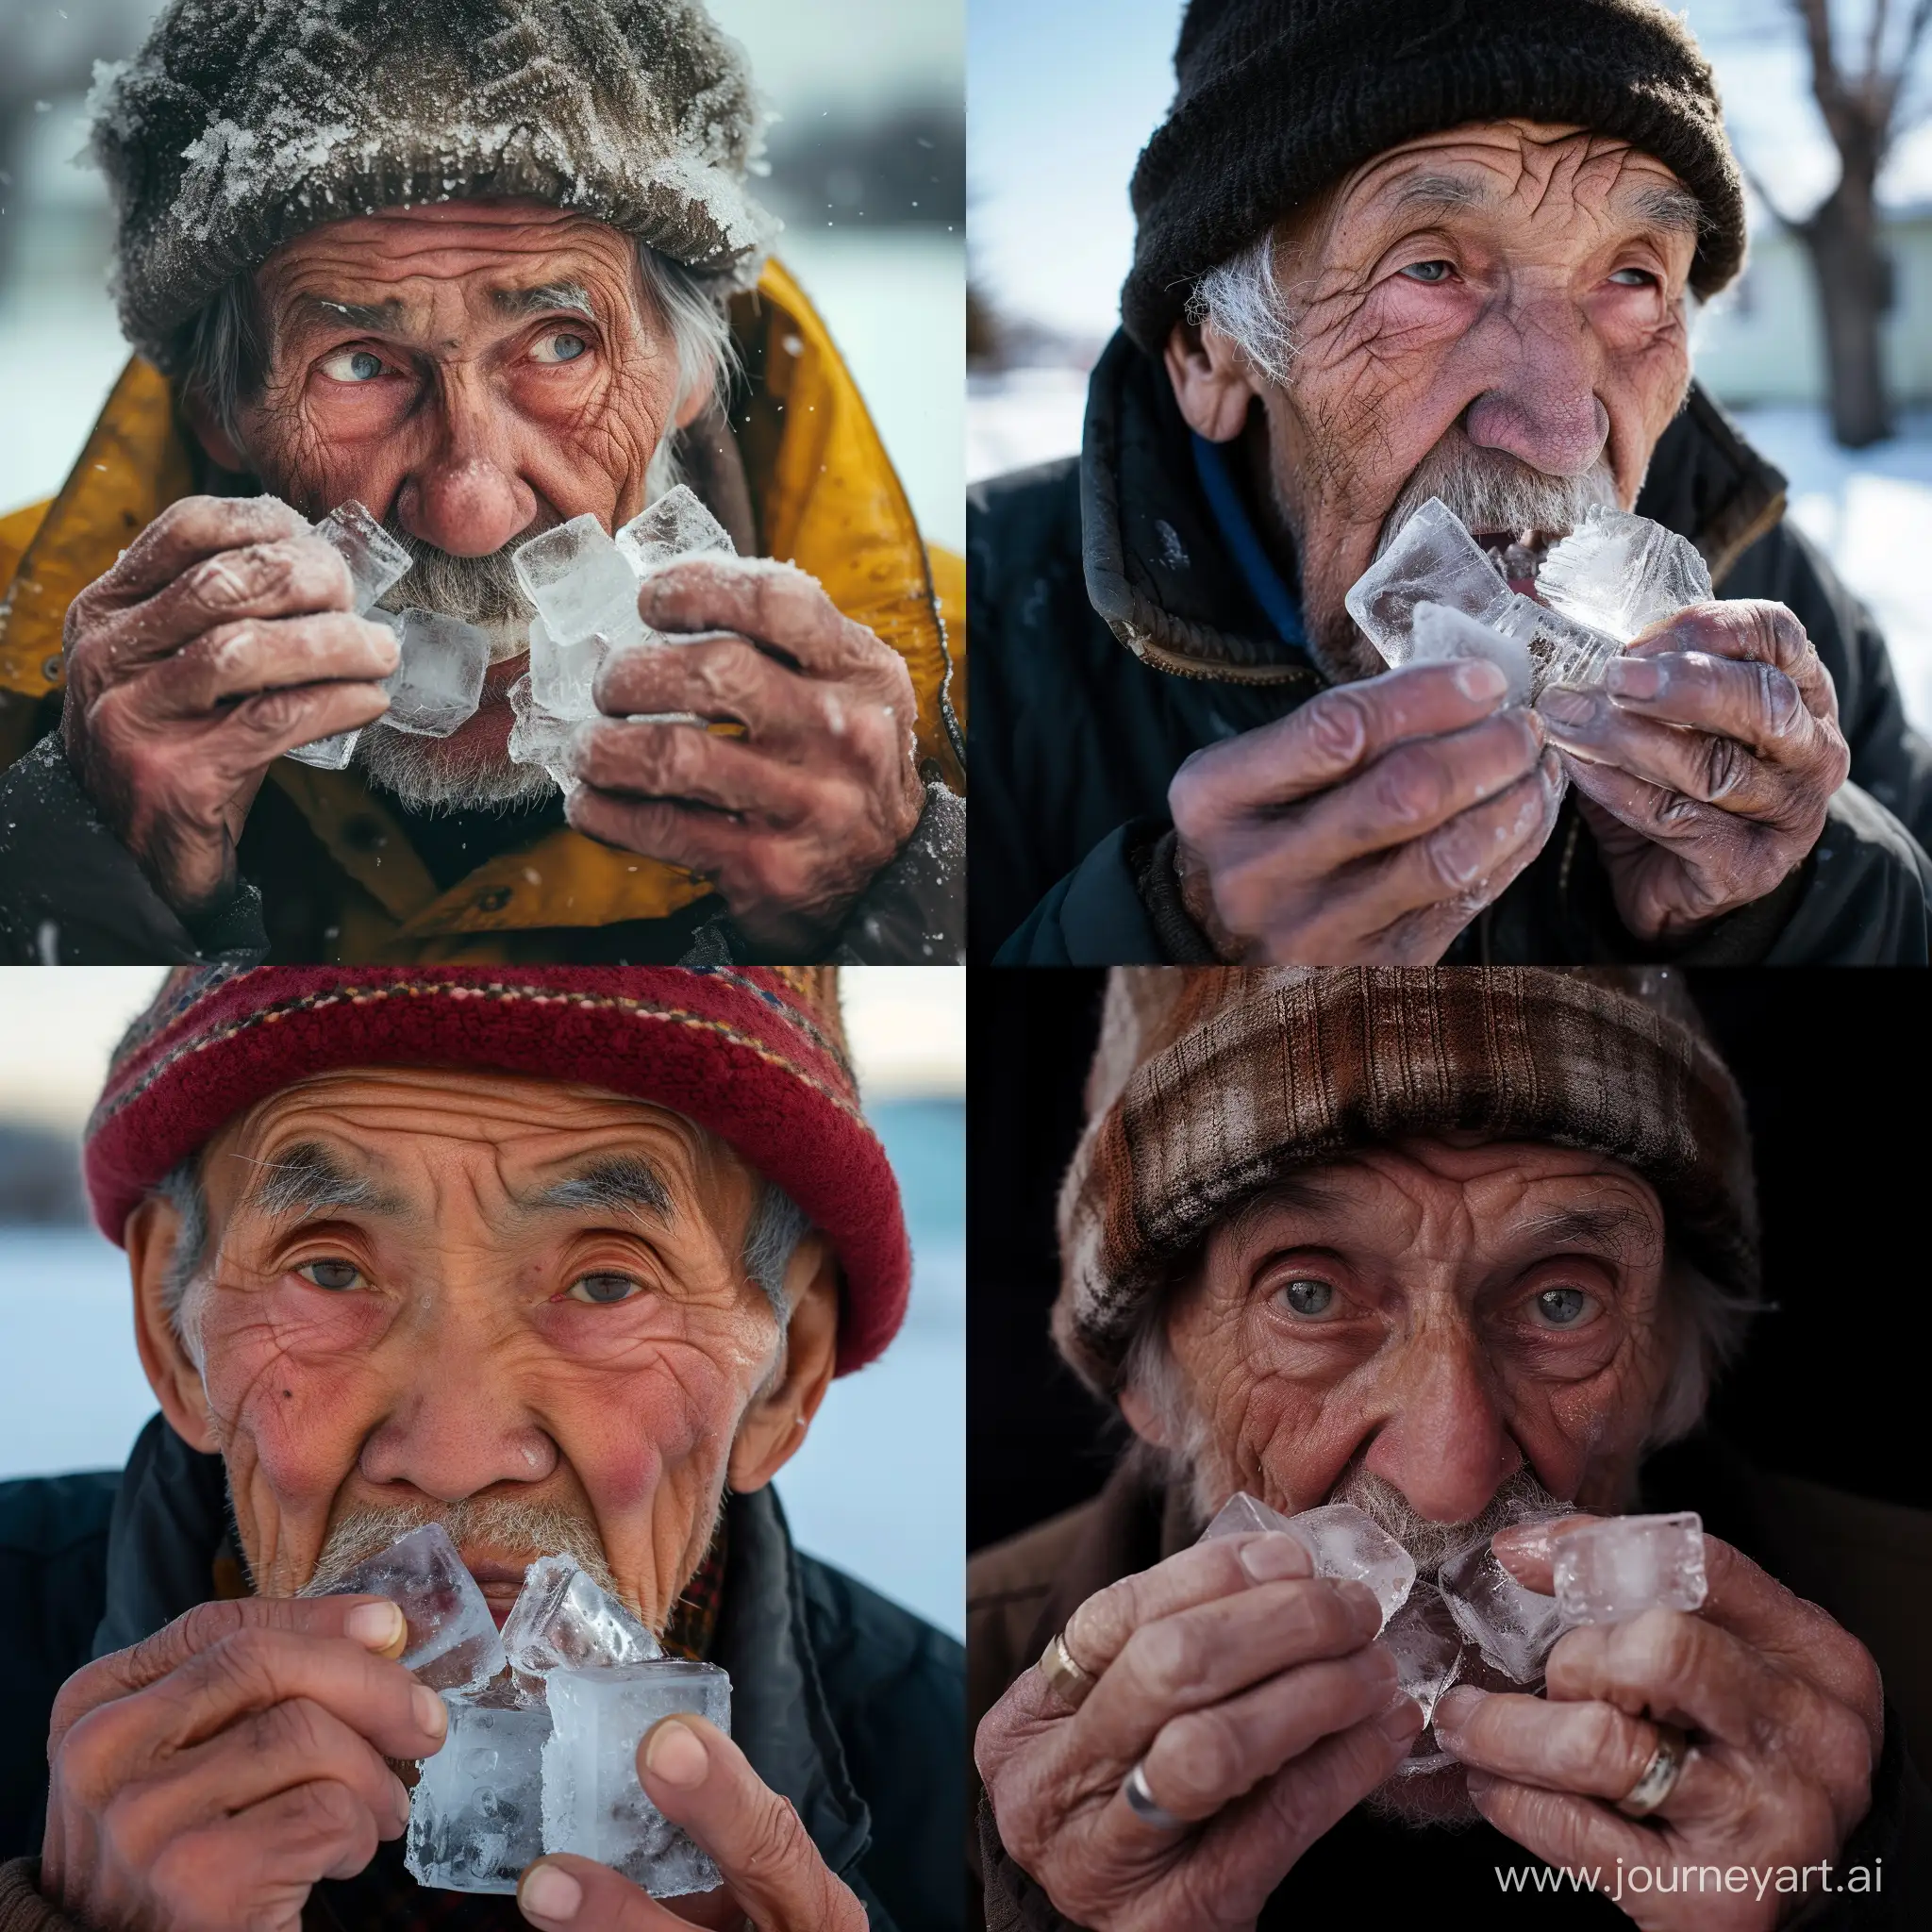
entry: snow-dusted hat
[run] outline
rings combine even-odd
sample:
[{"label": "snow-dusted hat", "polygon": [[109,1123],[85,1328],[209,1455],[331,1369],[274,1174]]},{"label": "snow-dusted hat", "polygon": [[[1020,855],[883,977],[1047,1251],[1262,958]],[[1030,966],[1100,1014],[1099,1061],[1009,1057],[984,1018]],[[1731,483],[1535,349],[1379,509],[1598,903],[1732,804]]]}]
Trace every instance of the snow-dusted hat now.
[{"label": "snow-dusted hat", "polygon": [[281,242],[329,221],[399,206],[490,196],[531,196],[607,221],[727,291],[754,284],[776,224],[745,193],[745,175],[761,150],[763,118],[741,47],[717,28],[699,0],[170,0],[134,60],[100,71],[91,102],[93,153],[107,175],[118,215],[116,289],[123,326],[133,346],[172,374],[177,332],[236,273],[258,266]]},{"label": "snow-dusted hat", "polygon": [[1086,1091],[1088,1124],[1062,1186],[1058,1212],[1062,1277],[1052,1325],[1060,1352],[1096,1391],[1112,1397],[1149,1297],[1162,1292],[1208,1230],[1251,1196],[1292,1172],[1368,1145],[1452,1131],[1586,1150],[1621,1161],[1657,1189],[1673,1245],[1719,1287],[1748,1295],[1758,1284],[1757,1222],[1749,1135],[1741,1098],[1676,974],[1654,969],[1115,969]]}]

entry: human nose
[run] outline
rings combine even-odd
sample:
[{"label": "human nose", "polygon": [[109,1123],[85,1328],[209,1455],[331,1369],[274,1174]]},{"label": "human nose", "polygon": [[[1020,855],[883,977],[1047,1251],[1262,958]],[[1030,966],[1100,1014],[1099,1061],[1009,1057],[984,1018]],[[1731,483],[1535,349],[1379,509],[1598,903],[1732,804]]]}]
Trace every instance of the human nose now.
[{"label": "human nose", "polygon": [[1478,1515],[1501,1485],[1524,1460],[1505,1424],[1474,1337],[1458,1331],[1416,1338],[1404,1348],[1389,1397],[1388,1414],[1363,1462],[1367,1470],[1393,1485],[1424,1520],[1441,1523],[1464,1523]]},{"label": "human nose", "polygon": [[445,378],[437,394],[438,432],[426,456],[404,481],[397,496],[396,512],[405,531],[452,555],[473,557],[493,554],[531,524],[537,506],[535,493],[518,472],[510,425],[499,402],[481,380],[460,371]]},{"label": "human nose", "polygon": [[1561,316],[1541,311],[1518,320],[1510,332],[1512,354],[1493,383],[1467,408],[1465,430],[1473,444],[1502,451],[1552,476],[1580,476],[1591,471],[1605,449],[1610,430],[1608,412],[1595,389],[1599,362],[1587,322],[1568,310]]}]

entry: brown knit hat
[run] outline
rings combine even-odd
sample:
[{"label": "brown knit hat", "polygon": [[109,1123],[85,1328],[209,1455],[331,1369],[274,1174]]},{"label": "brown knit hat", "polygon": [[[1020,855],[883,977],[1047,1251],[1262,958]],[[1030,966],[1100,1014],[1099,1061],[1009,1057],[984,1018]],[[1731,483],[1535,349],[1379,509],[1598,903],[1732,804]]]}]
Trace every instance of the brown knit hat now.
[{"label": "brown knit hat", "polygon": [[1450,1129],[1589,1150],[1622,1161],[1657,1190],[1673,1242],[1719,1287],[1749,1294],[1757,1283],[1757,1226],[1749,1139],[1741,1097],[1675,974],[1656,969],[1115,969],[1087,1089],[1088,1123],[1060,1191],[1058,1222],[1062,1274],[1052,1326],[1061,1353],[1094,1391],[1111,1398],[1142,1306],[1210,1226],[1249,1195],[1297,1167],[1333,1158],[1352,1148]]}]

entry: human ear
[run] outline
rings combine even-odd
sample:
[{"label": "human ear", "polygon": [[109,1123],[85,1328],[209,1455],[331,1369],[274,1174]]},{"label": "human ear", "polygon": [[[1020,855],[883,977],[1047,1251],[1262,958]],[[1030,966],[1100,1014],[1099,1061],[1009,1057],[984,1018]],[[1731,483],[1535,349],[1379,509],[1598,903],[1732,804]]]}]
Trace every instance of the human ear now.
[{"label": "human ear", "polygon": [[124,1227],[124,1240],[133,1281],[137,1344],[143,1369],[170,1427],[192,1447],[207,1454],[218,1448],[202,1377],[175,1332],[164,1306],[164,1285],[183,1225],[175,1206],[158,1195],[148,1195],[132,1210]]},{"label": "human ear", "polygon": [[1180,411],[1191,428],[1209,442],[1230,442],[1241,434],[1248,419],[1250,405],[1261,392],[1249,364],[1231,339],[1210,325],[1198,325],[1183,321],[1175,323],[1165,346],[1164,360]]},{"label": "human ear", "polygon": [[764,1487],[802,1445],[836,1366],[840,1272],[827,1239],[814,1232],[801,1240],[786,1270],[785,1297],[791,1312],[781,1362],[774,1377],[757,1392],[742,1418],[730,1455],[727,1480],[734,1492],[746,1493]]},{"label": "human ear", "polygon": [[1122,1413],[1136,1435],[1152,1446],[1164,1449],[1173,1447],[1158,1408],[1138,1387],[1130,1386],[1122,1391],[1117,1399]]},{"label": "human ear", "polygon": [[208,458],[221,469],[235,475],[245,475],[251,473],[250,459],[215,418],[199,392],[191,391],[182,395],[180,402],[182,413]]}]

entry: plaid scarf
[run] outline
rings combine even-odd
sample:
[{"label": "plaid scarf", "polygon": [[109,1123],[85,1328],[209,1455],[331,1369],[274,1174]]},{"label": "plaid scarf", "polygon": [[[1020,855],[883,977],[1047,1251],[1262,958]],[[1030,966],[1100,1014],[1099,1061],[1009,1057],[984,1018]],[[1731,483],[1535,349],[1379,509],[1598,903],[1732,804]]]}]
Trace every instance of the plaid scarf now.
[{"label": "plaid scarf", "polygon": [[[405,1840],[381,1842],[373,1862],[353,1879],[323,1882],[313,1889],[301,1921],[306,1932],[527,1932],[528,1924],[511,1895],[465,1893],[424,1888],[405,1870]],[[715,1634],[722,1600],[726,1551],[725,1513],[722,1510],[711,1546],[673,1609],[662,1639],[667,1653],[692,1660],[708,1659]]]}]

